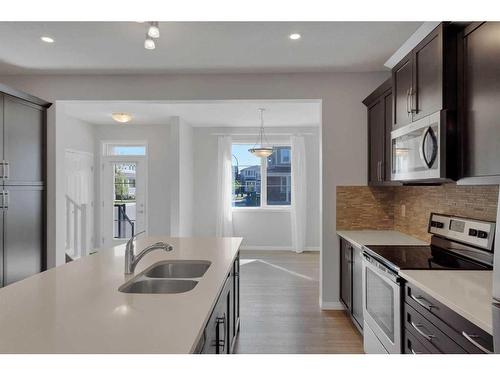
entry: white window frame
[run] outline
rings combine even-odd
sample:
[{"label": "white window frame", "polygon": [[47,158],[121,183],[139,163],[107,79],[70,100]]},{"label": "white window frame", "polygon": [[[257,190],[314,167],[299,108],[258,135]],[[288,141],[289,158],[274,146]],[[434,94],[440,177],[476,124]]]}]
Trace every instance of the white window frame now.
[{"label": "white window frame", "polygon": [[[261,174],[261,180],[260,184],[261,192],[260,206],[256,207],[236,207],[232,206],[232,210],[238,212],[248,212],[265,211],[267,212],[290,211],[292,207],[292,203],[289,205],[267,205],[267,174],[268,158],[261,158],[260,170]],[[274,146],[290,147],[290,159],[292,154],[291,145],[290,143],[275,143]],[[239,145],[246,144],[250,145],[254,143],[251,141],[247,142],[241,141],[236,142],[232,142],[233,145]],[[257,180],[255,183],[255,187],[257,187]],[[291,184],[293,180],[290,178]]]}]

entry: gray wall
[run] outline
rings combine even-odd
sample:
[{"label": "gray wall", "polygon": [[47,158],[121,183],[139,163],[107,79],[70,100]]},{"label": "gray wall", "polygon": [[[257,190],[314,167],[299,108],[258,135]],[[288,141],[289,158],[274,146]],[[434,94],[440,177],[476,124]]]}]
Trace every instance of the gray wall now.
[{"label": "gray wall", "polygon": [[[59,99],[116,100],[162,100],[273,99],[322,99],[322,177],[323,199],[322,207],[323,223],[321,303],[325,307],[339,308],[338,247],[335,224],[336,211],[335,192],[337,185],[353,185],[366,183],[367,166],[367,151],[366,110],[360,101],[388,77],[388,72],[376,72],[374,73],[309,73],[287,74],[254,74],[158,75],[84,75],[80,76],[22,75],[0,76],[0,82],[7,84],[53,102]],[[54,192],[48,192],[49,216],[55,201]],[[49,118],[49,137],[54,135],[53,114]],[[50,190],[55,178],[55,170],[48,172]],[[54,145],[53,141],[49,144],[49,162],[55,162],[55,157],[50,149]],[[49,228],[49,236],[54,235],[54,228]]]}]

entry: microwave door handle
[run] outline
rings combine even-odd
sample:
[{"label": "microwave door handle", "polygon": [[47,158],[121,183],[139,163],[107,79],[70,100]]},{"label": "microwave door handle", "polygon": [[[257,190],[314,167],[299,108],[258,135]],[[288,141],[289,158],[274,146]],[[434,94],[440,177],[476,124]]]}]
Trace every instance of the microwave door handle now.
[{"label": "microwave door handle", "polygon": [[[421,137],[420,148],[419,152],[421,160],[425,163],[426,167],[430,169],[434,163],[437,155],[437,140],[433,133],[432,128],[428,126],[424,131]],[[426,155],[425,150],[426,143],[428,139],[433,142],[433,147],[432,154],[429,160]]]}]

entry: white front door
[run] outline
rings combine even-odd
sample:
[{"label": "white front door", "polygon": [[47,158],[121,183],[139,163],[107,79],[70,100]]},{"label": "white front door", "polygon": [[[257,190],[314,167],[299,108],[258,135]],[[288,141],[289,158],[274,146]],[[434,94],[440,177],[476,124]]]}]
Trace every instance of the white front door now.
[{"label": "white front door", "polygon": [[109,157],[104,159],[103,163],[102,184],[102,228],[103,232],[102,241],[102,246],[107,247],[116,245],[127,240],[133,235],[147,230],[147,212],[146,197],[147,175],[147,162],[145,158],[137,157]]}]

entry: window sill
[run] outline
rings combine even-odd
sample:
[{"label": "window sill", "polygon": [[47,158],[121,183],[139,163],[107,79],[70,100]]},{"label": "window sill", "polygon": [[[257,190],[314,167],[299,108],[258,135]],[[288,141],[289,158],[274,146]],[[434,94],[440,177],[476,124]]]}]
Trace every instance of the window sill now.
[{"label": "window sill", "polygon": [[232,207],[232,211],[235,212],[286,212],[290,212],[291,210],[291,206],[278,206],[274,207]]}]

